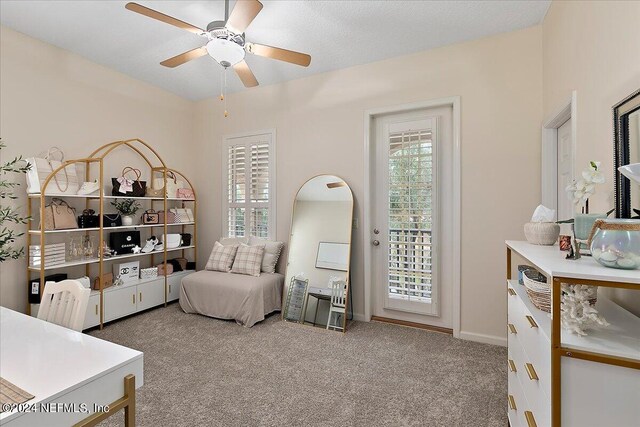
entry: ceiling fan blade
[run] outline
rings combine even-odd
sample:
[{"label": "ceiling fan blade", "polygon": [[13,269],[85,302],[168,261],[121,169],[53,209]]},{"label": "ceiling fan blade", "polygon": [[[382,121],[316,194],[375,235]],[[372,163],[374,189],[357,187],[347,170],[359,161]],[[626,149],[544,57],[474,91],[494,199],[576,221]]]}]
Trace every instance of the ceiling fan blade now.
[{"label": "ceiling fan blade", "polygon": [[196,59],[202,56],[207,55],[206,47],[202,47],[196,48],[173,57],[163,61],[160,64],[167,67],[172,68],[176,67],[185,63],[191,60]]},{"label": "ceiling fan blade", "polygon": [[185,30],[196,34],[200,34],[204,33],[204,30],[185,22],[162,13],[146,7],[136,3],[130,2],[125,5],[126,10],[127,9],[146,16],[169,24]]},{"label": "ceiling fan blade", "polygon": [[227,21],[226,26],[230,28],[234,32],[239,34],[244,33],[246,29],[259,13],[264,6],[257,0],[237,0],[235,5]]},{"label": "ceiling fan blade", "polygon": [[245,87],[253,87],[258,85],[258,82],[254,75],[250,69],[246,61],[243,60],[233,66],[235,71],[241,80]]},{"label": "ceiling fan blade", "polygon": [[311,63],[311,56],[306,54],[275,47],[253,43],[249,43],[247,48],[249,52],[256,55],[287,62],[306,67]]}]

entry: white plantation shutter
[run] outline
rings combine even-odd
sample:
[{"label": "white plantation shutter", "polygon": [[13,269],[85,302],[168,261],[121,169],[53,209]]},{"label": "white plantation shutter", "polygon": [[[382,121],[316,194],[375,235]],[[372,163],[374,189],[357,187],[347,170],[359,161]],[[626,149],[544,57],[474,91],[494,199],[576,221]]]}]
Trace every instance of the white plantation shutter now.
[{"label": "white plantation shutter", "polygon": [[224,233],[229,237],[255,236],[260,237],[275,237],[273,208],[274,204],[274,178],[275,174],[273,152],[274,140],[272,132],[244,137],[225,139],[226,161],[225,199],[226,221]]},{"label": "white plantation shutter", "polygon": [[434,203],[434,171],[433,158],[434,150],[430,128],[398,129],[389,133],[388,149],[389,169],[389,206],[388,219],[389,223],[388,262],[388,298],[427,303],[431,302],[432,268],[432,238]]}]

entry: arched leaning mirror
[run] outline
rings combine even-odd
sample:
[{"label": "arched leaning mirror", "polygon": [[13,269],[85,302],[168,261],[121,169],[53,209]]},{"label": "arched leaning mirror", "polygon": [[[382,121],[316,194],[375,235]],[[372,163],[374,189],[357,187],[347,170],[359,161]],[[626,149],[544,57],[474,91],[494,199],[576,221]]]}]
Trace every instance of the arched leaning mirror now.
[{"label": "arched leaning mirror", "polygon": [[299,190],[294,201],[283,301],[283,320],[345,332],[347,319],[351,312],[350,301],[349,282],[353,205],[353,197],[350,187],[343,179],[332,175],[321,175],[308,180]]}]

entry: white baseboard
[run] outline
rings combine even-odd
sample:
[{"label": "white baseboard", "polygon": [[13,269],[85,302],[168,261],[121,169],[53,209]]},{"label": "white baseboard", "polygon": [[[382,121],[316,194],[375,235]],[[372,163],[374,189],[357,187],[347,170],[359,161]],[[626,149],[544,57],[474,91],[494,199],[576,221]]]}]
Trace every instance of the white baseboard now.
[{"label": "white baseboard", "polygon": [[490,335],[481,334],[469,332],[460,331],[459,337],[460,339],[489,344],[507,347],[507,338]]}]

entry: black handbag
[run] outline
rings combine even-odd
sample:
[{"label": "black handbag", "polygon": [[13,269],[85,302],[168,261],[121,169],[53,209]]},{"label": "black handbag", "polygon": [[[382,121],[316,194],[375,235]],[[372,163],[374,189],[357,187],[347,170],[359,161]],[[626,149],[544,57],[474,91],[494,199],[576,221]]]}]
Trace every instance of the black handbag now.
[{"label": "black handbag", "polygon": [[130,167],[125,167],[122,171],[121,178],[129,179],[124,176],[128,173],[132,171],[135,175],[135,179],[133,179],[132,189],[131,191],[121,192],[119,178],[112,178],[112,195],[115,196],[141,197],[145,197],[146,193],[146,181],[140,180],[141,174],[140,170]]},{"label": "black handbag", "polygon": [[99,228],[99,216],[94,214],[96,212],[91,209],[85,209],[82,215],[78,217],[78,228]]},{"label": "black handbag", "polygon": [[135,246],[140,246],[140,231],[127,231],[123,232],[111,232],[109,238],[110,248],[116,251],[117,255],[130,254]]},{"label": "black handbag", "polygon": [[122,226],[122,219],[120,213],[115,213],[117,214],[103,214],[103,227],[113,227]]},{"label": "black handbag", "polygon": [[182,246],[189,246],[191,245],[191,241],[192,235],[189,233],[182,233],[181,236],[182,242],[183,240]]}]

